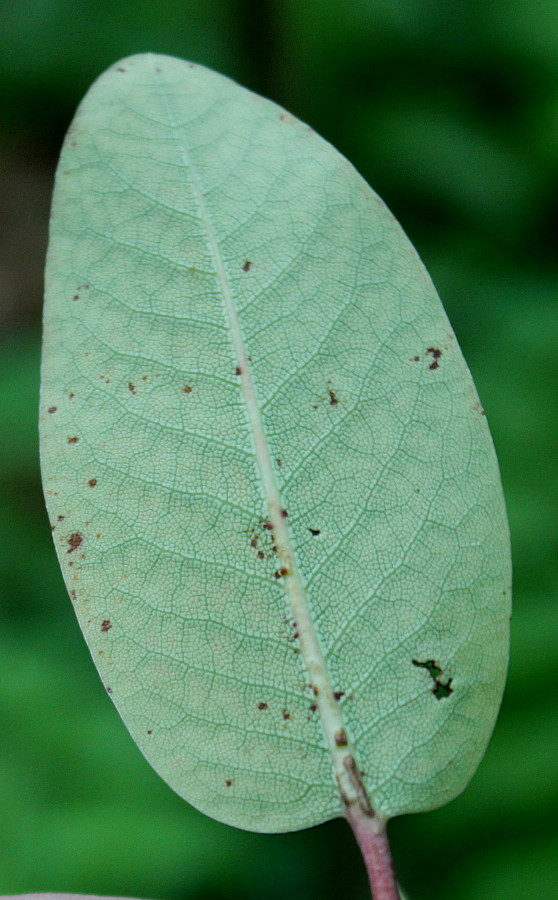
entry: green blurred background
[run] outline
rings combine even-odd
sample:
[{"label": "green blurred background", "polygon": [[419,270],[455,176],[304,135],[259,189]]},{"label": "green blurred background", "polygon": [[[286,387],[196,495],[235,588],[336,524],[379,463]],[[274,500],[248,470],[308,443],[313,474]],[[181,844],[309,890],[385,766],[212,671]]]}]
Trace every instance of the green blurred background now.
[{"label": "green blurred background", "polygon": [[146,49],[186,57],[215,68],[283,104],[336,145],[382,195],[419,250],[438,287],[476,381],[496,443],[510,515],[515,565],[515,610],[510,677],[502,713],[484,763],[464,795],[440,811],[394,821],[390,827],[400,878],[413,900],[514,900],[558,897],[557,536],[558,257],[558,3],[554,0],[173,0],[122,2],[101,0],[24,0],[1,4],[0,113],[0,515],[3,535],[0,546],[0,893],[49,890],[194,900],[366,898],[365,875],[346,825],[340,820],[307,832],[278,836],[253,835],[219,825],[193,810],[162,783],[139,754],[101,686],[77,626],[57,565],[40,491],[36,429],[42,277],[50,193],[58,149],[75,107],[92,80],[117,58]]}]

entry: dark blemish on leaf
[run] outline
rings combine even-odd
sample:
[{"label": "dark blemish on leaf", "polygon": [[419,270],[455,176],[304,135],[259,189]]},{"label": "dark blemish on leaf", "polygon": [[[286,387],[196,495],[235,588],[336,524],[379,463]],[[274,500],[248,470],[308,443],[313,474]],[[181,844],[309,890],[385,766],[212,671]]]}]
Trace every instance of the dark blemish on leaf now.
[{"label": "dark blemish on leaf", "polygon": [[160,67],[156,67],[155,70],[157,73],[161,73],[161,71],[162,71]]},{"label": "dark blemish on leaf", "polygon": [[72,533],[68,539],[69,550],[68,548],[67,553],[71,553],[78,549],[82,543],[83,539],[82,535],[78,532]]},{"label": "dark blemish on leaf", "polygon": [[239,376],[243,374],[242,373],[243,371],[241,366],[237,366],[235,369],[235,375]]},{"label": "dark blemish on leaf", "polygon": [[289,569],[286,567],[281,567],[280,571],[280,575],[283,577],[287,577],[290,573]]},{"label": "dark blemish on leaf", "polygon": [[93,488],[94,487],[98,484],[96,483],[98,483],[96,478],[93,478],[88,481],[88,485]]},{"label": "dark blemish on leaf", "polygon": [[262,702],[258,703],[258,709],[261,710],[267,710],[268,708],[268,704],[265,702]]},{"label": "dark blemish on leaf", "polygon": [[68,436],[67,439],[67,443],[70,444],[75,444],[79,441],[79,437],[75,436]]},{"label": "dark blemish on leaf", "polygon": [[107,686],[106,689],[107,693],[112,694],[112,688],[109,686]]},{"label": "dark blemish on leaf", "polygon": [[280,513],[282,518],[286,518],[288,517],[288,513],[286,509],[282,508],[281,507]]},{"label": "dark blemish on leaf", "polygon": [[426,349],[426,353],[431,355],[433,360],[429,367],[430,370],[434,370],[438,368],[439,364],[438,360],[442,357],[442,351],[435,347],[430,347]]},{"label": "dark blemish on leaf", "polygon": [[420,356],[416,355],[412,357],[412,361],[418,362],[420,360]]},{"label": "dark blemish on leaf", "polygon": [[412,664],[418,667],[425,668],[431,677],[434,683],[432,691],[435,697],[439,700],[449,696],[453,691],[451,686],[453,679],[449,678],[447,681],[443,681],[441,677],[444,672],[438,663],[431,659],[423,662],[413,659]]},{"label": "dark blemish on leaf", "polygon": [[152,734],[152,729],[147,729],[147,734],[150,735]]},{"label": "dark blemish on leaf", "polygon": [[343,691],[335,691],[333,695],[335,700],[338,701],[345,695],[345,692]]},{"label": "dark blemish on leaf", "polygon": [[128,387],[129,391],[133,394],[136,394],[136,389],[135,385],[131,382],[128,383]]},{"label": "dark blemish on leaf", "polygon": [[260,560],[265,558],[265,554],[264,551],[260,550],[257,552],[257,556]]},{"label": "dark blemish on leaf", "polygon": [[335,733],[334,738],[335,743],[337,747],[347,746],[348,742],[346,733],[344,728],[341,728]]},{"label": "dark blemish on leaf", "polygon": [[74,392],[70,392],[68,395],[69,399],[73,399],[75,397],[75,393]]},{"label": "dark blemish on leaf", "polygon": [[56,412],[57,411],[57,407],[56,406],[52,406],[48,408],[48,413],[51,414]]},{"label": "dark blemish on leaf", "polygon": [[250,542],[250,546],[254,548],[256,548],[258,544],[258,535],[254,535],[251,540]]},{"label": "dark blemish on leaf", "polygon": [[281,576],[281,572],[279,571],[275,571],[273,576],[276,580],[280,580]]},{"label": "dark blemish on leaf", "polygon": [[[354,757],[350,754],[343,757],[343,764],[349,776],[351,783],[357,792],[358,804],[367,816],[374,816],[374,811],[362,780],[364,773],[358,769]],[[344,795],[342,790],[342,796],[346,805],[350,805],[350,800]]]},{"label": "dark blemish on leaf", "polygon": [[250,260],[246,260],[243,265],[242,268],[244,272],[248,272],[250,269],[252,265],[252,263]]},{"label": "dark blemish on leaf", "polygon": [[337,405],[339,401],[335,393],[332,389],[328,389],[329,400],[329,404],[332,405]]},{"label": "dark blemish on leaf", "polygon": [[225,785],[228,787],[232,786],[233,782],[233,780],[232,779],[228,779],[225,781]]},{"label": "dark blemish on leaf", "polygon": [[267,518],[261,521],[262,527],[264,529],[270,531],[274,528],[273,527],[269,520]]},{"label": "dark blemish on leaf", "polygon": [[107,619],[101,623],[101,632],[108,632],[112,627],[112,623]]},{"label": "dark blemish on leaf", "polygon": [[319,696],[319,689],[316,685],[312,684],[311,683],[310,687],[315,697]]},{"label": "dark blemish on leaf", "polygon": [[285,709],[282,710],[282,715],[284,720],[288,720],[291,719],[291,714]]},{"label": "dark blemish on leaf", "polygon": [[484,409],[480,401],[476,401],[473,405],[474,406],[472,408],[476,411],[480,413],[480,415],[485,416],[486,414]]},{"label": "dark blemish on leaf", "polygon": [[311,704],[309,708],[311,712],[315,712],[317,709],[317,704],[313,703],[314,704]]},{"label": "dark blemish on leaf", "polygon": [[60,522],[64,520],[65,518],[66,517],[62,514],[60,514],[57,516],[57,520]]},{"label": "dark blemish on leaf", "polygon": [[[76,295],[73,295],[72,299],[75,301],[80,299],[80,295],[78,294],[74,294]],[[71,145],[75,146],[75,143]]]},{"label": "dark blemish on leaf", "polygon": [[117,71],[122,73],[127,71],[126,69],[121,67],[117,67]]},{"label": "dark blemish on leaf", "polygon": [[319,536],[321,533],[322,532],[318,529],[308,528],[310,529],[308,529],[313,536]]},{"label": "dark blemish on leaf", "polygon": [[279,467],[282,467],[283,463],[283,460],[280,458],[276,458],[276,462]]},{"label": "dark blemish on leaf", "polygon": [[192,392],[192,386],[188,385],[185,385],[182,390],[183,390],[183,393],[187,394],[191,394]]},{"label": "dark blemish on leaf", "polygon": [[287,117],[286,115],[287,114],[283,112],[279,114],[279,120],[281,121],[285,121]]}]

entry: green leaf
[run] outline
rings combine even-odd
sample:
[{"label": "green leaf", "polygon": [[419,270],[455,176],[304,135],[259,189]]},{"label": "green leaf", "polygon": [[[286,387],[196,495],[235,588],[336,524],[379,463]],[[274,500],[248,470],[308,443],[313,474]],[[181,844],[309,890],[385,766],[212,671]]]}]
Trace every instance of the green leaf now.
[{"label": "green leaf", "polygon": [[438,297],[416,253],[389,211],[346,160],[308,127],[276,106],[205,68],[164,56],[140,55],[118,62],[93,85],[70,128],[57,173],[47,270],[41,423],[43,472],[48,507],[64,577],[100,675],[139,747],[161,776],[193,805],[219,820],[262,832],[307,827],[338,815],[364,791],[381,817],[438,807],[463,789],[484,752],[500,702],[507,660],[510,574],[507,526],[495,454],[478,397]]}]

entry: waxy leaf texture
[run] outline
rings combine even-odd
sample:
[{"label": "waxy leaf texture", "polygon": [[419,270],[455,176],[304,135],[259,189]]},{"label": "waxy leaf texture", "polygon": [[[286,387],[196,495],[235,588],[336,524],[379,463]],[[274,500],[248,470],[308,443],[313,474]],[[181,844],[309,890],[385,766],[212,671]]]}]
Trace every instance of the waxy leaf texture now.
[{"label": "waxy leaf texture", "polygon": [[221,821],[261,832],[303,828],[343,814],[345,803],[368,801],[381,818],[437,807],[464,789],[483,753],[499,707],[506,670],[510,605],[508,532],[496,458],[480,402],[440,301],[415,251],[384,204],[343,157],[307,126],[275,105],[202,66],[148,53],[123,60],[104,73],[87,93],[69,130],[57,172],[47,267],[41,422],[44,489],[63,575],[100,676],[140,749],[163,778],[193,805]]}]

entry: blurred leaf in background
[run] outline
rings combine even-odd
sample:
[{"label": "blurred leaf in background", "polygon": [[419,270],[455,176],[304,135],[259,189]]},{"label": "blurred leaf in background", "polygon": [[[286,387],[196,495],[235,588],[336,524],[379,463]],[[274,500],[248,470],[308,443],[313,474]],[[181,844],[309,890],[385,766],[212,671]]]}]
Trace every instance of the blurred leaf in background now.
[{"label": "blurred leaf in background", "polygon": [[486,757],[470,787],[458,800],[437,812],[393,821],[391,834],[401,879],[412,900],[427,900],[433,892],[456,900],[548,898],[558,882],[558,733],[555,698],[558,633],[558,415],[558,257],[558,7],[554,0],[452,0],[220,0],[111,2],[86,0],[5,0],[1,5],[0,190],[0,415],[3,439],[0,445],[0,620],[0,893],[51,890],[195,900],[270,898],[366,897],[366,878],[348,830],[341,820],[302,834],[265,836],[245,833],[212,822],[175,797],[141,758],[98,681],[59,576],[40,490],[36,431],[42,277],[50,192],[59,145],[76,106],[92,79],[119,57],[147,50],[178,55],[213,67],[289,108],[341,149],[386,201],[419,250],[441,294],[483,400],[500,459],[511,524],[515,566],[515,600],[510,677],[502,713]]}]

